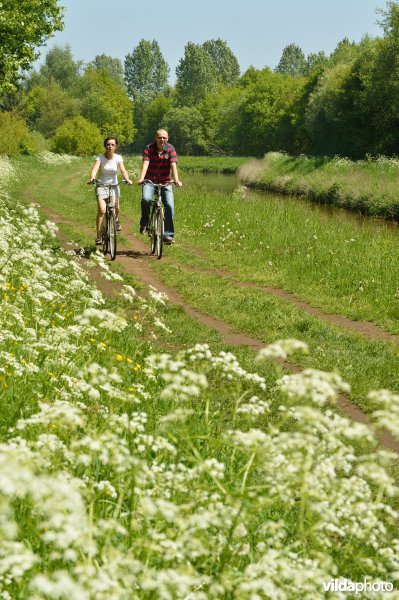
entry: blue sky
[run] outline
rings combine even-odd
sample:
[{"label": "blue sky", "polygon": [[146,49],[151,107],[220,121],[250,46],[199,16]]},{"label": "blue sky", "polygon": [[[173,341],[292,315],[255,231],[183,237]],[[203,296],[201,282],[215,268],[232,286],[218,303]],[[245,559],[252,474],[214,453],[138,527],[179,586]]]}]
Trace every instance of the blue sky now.
[{"label": "blue sky", "polygon": [[[59,0],[65,8],[65,29],[54,36],[47,44],[47,49],[57,45],[70,44],[74,59],[89,62],[98,54],[104,53],[124,61],[126,54],[130,53],[142,38],[150,40],[156,39],[171,70],[171,83],[175,78],[175,68],[184,54],[184,48],[187,42],[201,43],[208,39],[221,38],[225,40],[237,58],[243,72],[251,65],[259,69],[276,66],[286,45],[294,43],[301,47],[305,54],[322,50],[329,54],[344,36],[357,43],[365,33],[374,37],[382,35],[375,9],[386,7],[386,0],[197,0],[175,0],[171,2],[124,0]],[[43,48],[40,63],[47,50]]]}]

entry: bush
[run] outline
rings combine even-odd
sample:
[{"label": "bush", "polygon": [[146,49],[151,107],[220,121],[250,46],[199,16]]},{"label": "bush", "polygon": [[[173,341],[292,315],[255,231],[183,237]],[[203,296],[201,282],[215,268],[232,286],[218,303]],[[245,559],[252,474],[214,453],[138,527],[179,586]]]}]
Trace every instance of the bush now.
[{"label": "bush", "polygon": [[39,151],[40,147],[36,138],[29,130],[27,125],[23,118],[13,112],[0,112],[0,155],[13,156],[20,154],[32,154]]},{"label": "bush", "polygon": [[83,117],[79,116],[73,118],[67,119],[56,131],[51,141],[51,150],[56,153],[82,156],[96,154],[103,148],[103,138],[98,127]]},{"label": "bush", "polygon": [[48,140],[38,131],[34,130],[30,132],[30,138],[35,151],[35,153],[37,153],[45,151],[49,149],[49,140]]}]

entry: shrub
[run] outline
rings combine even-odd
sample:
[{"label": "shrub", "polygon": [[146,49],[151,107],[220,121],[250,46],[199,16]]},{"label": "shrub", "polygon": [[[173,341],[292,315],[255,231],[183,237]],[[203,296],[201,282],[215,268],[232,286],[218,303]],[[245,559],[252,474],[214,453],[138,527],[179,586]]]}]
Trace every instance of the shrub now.
[{"label": "shrub", "polygon": [[22,117],[13,112],[0,112],[0,155],[14,156],[20,154],[32,154],[38,151],[38,145],[35,138],[29,130],[26,123]]},{"label": "shrub", "polygon": [[51,142],[51,150],[56,153],[64,154],[70,154],[80,156],[95,154],[102,150],[103,140],[101,133],[98,127],[83,117],[80,116],[68,119],[57,129]]}]

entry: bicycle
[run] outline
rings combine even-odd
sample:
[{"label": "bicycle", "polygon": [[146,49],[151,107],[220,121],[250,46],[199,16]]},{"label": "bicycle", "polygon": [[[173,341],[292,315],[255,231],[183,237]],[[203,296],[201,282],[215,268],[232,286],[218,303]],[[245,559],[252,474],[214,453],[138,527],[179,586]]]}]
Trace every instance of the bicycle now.
[{"label": "bicycle", "polygon": [[[106,205],[106,209],[105,218],[103,219],[102,232],[102,236],[101,234],[104,255],[106,255],[109,251],[112,262],[116,258],[117,238],[117,234],[115,212],[115,195],[114,191],[120,184],[106,184],[95,178],[91,183],[108,190],[108,195],[104,198]],[[128,184],[127,180],[122,180],[122,183]]]},{"label": "bicycle", "polygon": [[144,183],[150,183],[154,186],[153,198],[151,202],[151,208],[149,224],[147,228],[148,234],[151,239],[151,254],[157,254],[157,259],[161,259],[163,250],[164,228],[164,206],[162,202],[162,188],[166,187],[171,184],[155,183],[148,179],[144,179]]}]

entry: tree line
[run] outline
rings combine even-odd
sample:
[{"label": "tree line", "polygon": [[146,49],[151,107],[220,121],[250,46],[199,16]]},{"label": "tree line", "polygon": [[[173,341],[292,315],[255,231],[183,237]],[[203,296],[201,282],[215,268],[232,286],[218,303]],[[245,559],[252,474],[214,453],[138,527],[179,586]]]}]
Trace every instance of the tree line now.
[{"label": "tree line", "polygon": [[[284,50],[276,68],[250,68],[241,74],[238,61],[225,41],[218,39],[207,40],[202,44],[188,43],[176,69],[176,84],[169,85],[170,69],[156,40],[141,40],[122,61],[106,54],[98,55],[89,64],[74,60],[70,46],[51,48],[39,70],[26,71],[34,56],[33,45],[39,45],[55,30],[63,27],[56,0],[38,0],[45,8],[42,35],[28,41],[26,52],[12,65],[13,55],[5,53],[0,64],[0,153],[34,152],[38,147],[75,154],[91,154],[99,149],[103,136],[110,133],[119,137],[121,145],[132,151],[140,151],[143,145],[152,139],[156,128],[165,127],[180,154],[259,155],[272,151],[328,156],[340,155],[356,159],[378,154],[392,155],[398,152],[399,134],[399,2],[391,0],[378,12],[382,35],[376,38],[366,36],[358,43],[343,39],[330,55],[320,52],[306,56],[298,45],[290,44]],[[9,25],[4,29],[0,12],[0,29],[4,34],[2,44],[6,50]],[[14,48],[21,33],[16,22]],[[9,5],[20,6],[13,0],[8,0]]]}]

